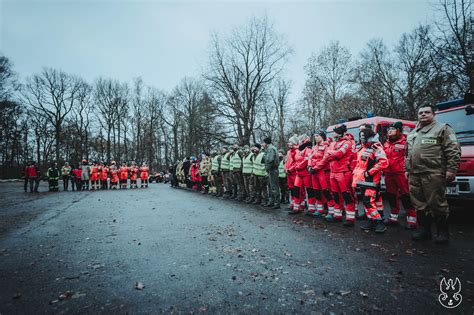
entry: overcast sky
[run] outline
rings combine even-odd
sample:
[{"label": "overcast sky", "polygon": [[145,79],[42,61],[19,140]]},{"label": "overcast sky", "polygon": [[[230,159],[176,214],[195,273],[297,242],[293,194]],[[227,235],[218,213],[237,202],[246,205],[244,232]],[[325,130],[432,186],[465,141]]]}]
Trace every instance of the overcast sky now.
[{"label": "overcast sky", "polygon": [[185,76],[199,76],[207,63],[210,35],[214,30],[224,35],[229,29],[243,25],[252,17],[266,15],[293,48],[294,54],[287,66],[285,76],[293,81],[292,101],[299,97],[304,83],[304,66],[312,52],[317,52],[332,40],[338,40],[356,57],[371,38],[382,38],[391,48],[397,42],[401,34],[410,31],[419,24],[431,21],[434,14],[432,1],[421,0],[311,1],[184,1],[106,1],[66,0],[48,1],[0,0],[0,52],[10,58],[21,78],[39,72],[43,66],[56,68],[81,76],[91,82],[100,75],[129,82],[140,75],[145,83],[169,92]]}]

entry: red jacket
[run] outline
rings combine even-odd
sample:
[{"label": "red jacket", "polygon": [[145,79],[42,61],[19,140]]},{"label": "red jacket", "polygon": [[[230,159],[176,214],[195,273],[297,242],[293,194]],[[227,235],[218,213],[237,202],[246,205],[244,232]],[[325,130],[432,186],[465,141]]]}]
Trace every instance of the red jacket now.
[{"label": "red jacket", "polygon": [[107,180],[108,176],[109,169],[106,167],[102,167],[100,171],[100,180],[103,181]]},{"label": "red jacket", "polygon": [[311,158],[312,150],[311,146],[307,145],[303,150],[298,150],[296,154],[295,155],[295,164],[296,174],[299,176],[309,176],[310,174],[308,170],[308,163]]},{"label": "red jacket", "polygon": [[138,172],[138,168],[134,166],[135,167],[131,167],[130,169],[131,175],[130,179],[133,180],[137,180]]},{"label": "red jacket", "polygon": [[291,148],[291,149],[287,151],[286,157],[286,161],[284,167],[286,171],[290,174],[295,172],[295,168],[296,164],[295,163],[295,156],[297,152],[297,149],[295,148]]},{"label": "red jacket", "polygon": [[[324,141],[318,145],[313,146],[311,159],[309,163],[310,166],[314,169],[316,169],[317,164],[322,160],[330,144],[326,141]],[[329,169],[329,166],[327,162],[326,165],[321,165],[321,169],[324,170]]]},{"label": "red jacket", "polygon": [[316,169],[323,169],[329,162],[331,173],[339,173],[351,171],[351,163],[353,159],[354,155],[354,151],[355,145],[354,139],[352,135],[348,133],[346,134],[330,144],[322,160],[316,165]]},{"label": "red jacket", "polygon": [[[369,181],[377,184],[380,183],[382,170],[384,170],[388,165],[388,160],[384,151],[381,143],[377,141],[367,146],[364,145],[358,152],[357,161],[356,167],[353,172],[353,177],[352,186],[356,187],[357,182]],[[371,178],[369,179],[365,178],[364,174],[366,171]]]},{"label": "red jacket", "polygon": [[26,168],[26,176],[30,178],[39,176],[38,175],[38,169],[36,165],[31,165]]},{"label": "red jacket", "polygon": [[70,172],[74,175],[73,176],[79,179],[81,178],[82,173],[82,169],[76,168],[77,169],[74,169]]},{"label": "red jacket", "polygon": [[201,176],[199,173],[200,164],[197,162],[195,163],[191,163],[190,170],[191,181],[196,182],[200,182],[201,180]]},{"label": "red jacket", "polygon": [[393,142],[389,140],[385,142],[384,146],[384,150],[386,154],[389,163],[388,167],[384,170],[384,174],[388,174],[403,173],[404,171],[404,167],[406,148],[406,138],[403,134],[399,139]]},{"label": "red jacket", "polygon": [[119,171],[120,175],[120,179],[123,180],[129,179],[128,178],[128,171],[129,173],[128,167],[120,167]]},{"label": "red jacket", "polygon": [[140,178],[143,180],[147,180],[149,176],[149,168],[145,166],[141,166],[143,167],[140,167]]}]

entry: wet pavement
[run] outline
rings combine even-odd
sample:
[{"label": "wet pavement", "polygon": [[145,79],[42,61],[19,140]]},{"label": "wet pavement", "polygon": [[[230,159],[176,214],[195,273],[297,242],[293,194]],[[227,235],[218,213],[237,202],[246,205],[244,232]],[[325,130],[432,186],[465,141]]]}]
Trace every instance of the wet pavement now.
[{"label": "wet pavement", "polygon": [[359,227],[345,228],[339,223],[329,223],[303,216],[288,216],[284,210],[270,210],[233,201],[222,200],[185,190],[171,188],[164,184],[151,184],[149,189],[114,191],[42,193],[35,194],[23,193],[21,183],[0,183],[0,313],[223,313],[300,313],[304,314],[357,313],[443,313],[447,311],[439,302],[440,279],[460,278],[462,302],[452,313],[472,314],[474,310],[474,210],[465,205],[455,208],[450,244],[445,246],[436,245],[432,242],[416,243],[411,241],[409,232],[400,227],[391,228],[383,235],[361,231]]}]

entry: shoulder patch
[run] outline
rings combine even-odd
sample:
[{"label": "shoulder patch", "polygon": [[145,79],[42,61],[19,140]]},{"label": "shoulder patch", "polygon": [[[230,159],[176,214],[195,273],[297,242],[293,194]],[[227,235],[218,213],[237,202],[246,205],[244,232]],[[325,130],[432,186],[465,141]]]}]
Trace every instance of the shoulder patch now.
[{"label": "shoulder patch", "polygon": [[393,147],[401,149],[405,148],[405,145],[401,144],[395,144],[395,146]]}]

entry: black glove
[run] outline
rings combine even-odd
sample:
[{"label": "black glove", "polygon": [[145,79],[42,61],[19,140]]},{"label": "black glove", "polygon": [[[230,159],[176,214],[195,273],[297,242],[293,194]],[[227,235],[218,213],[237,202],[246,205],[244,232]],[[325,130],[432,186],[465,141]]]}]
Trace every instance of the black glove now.
[{"label": "black glove", "polygon": [[369,182],[373,182],[373,178],[374,176],[369,174],[368,171],[365,171],[364,174],[365,181]]},{"label": "black glove", "polygon": [[309,165],[308,170],[311,174],[314,174],[315,172],[315,170],[311,167]]}]

